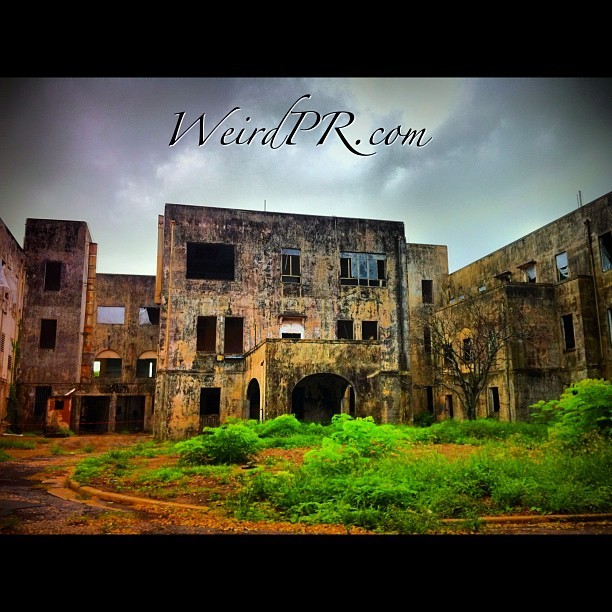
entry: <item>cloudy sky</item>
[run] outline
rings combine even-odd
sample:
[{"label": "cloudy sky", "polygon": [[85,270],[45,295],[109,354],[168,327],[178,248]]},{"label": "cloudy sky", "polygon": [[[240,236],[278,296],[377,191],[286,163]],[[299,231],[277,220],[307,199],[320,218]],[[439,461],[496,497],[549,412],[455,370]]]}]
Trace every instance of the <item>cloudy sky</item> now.
[{"label": "cloudy sky", "polygon": [[26,218],[85,220],[98,247],[98,273],[155,274],[158,215],[163,214],[165,202],[263,211],[383,219],[403,222],[408,242],[447,245],[451,272],[576,209],[580,194],[585,204],[612,190],[612,79],[551,77],[421,78],[252,77],[230,78],[14,78],[0,79],[0,215],[22,247]]}]

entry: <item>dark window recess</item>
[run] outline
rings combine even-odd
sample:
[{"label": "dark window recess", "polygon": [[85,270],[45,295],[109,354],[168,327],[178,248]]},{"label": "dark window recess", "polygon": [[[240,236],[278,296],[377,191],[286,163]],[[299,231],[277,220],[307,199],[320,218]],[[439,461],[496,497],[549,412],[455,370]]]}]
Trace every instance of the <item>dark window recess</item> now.
[{"label": "dark window recess", "polygon": [[422,287],[422,299],[423,303],[429,304],[433,303],[433,280],[422,279],[421,283]]},{"label": "dark window recess", "polygon": [[431,331],[430,329],[427,325],[424,329],[424,349],[426,354],[431,354],[432,348]]},{"label": "dark window recess", "polygon": [[607,232],[599,237],[599,245],[600,249],[602,266],[602,270],[605,271],[612,269],[612,232]]},{"label": "dark window recess", "polygon": [[563,334],[564,336],[565,350],[571,350],[575,348],[575,341],[573,320],[573,316],[570,314],[561,316],[562,322]]},{"label": "dark window recess", "polygon": [[301,283],[300,258],[300,251],[296,249],[282,249],[281,258],[281,281],[285,283]]},{"label": "dark window recess", "polygon": [[448,343],[444,345],[443,349],[445,364],[449,365],[453,363],[454,359],[454,354],[452,344]]},{"label": "dark window recess", "polygon": [[61,269],[62,265],[61,262],[53,261],[47,261],[45,265],[44,290],[49,291],[59,291],[61,284]]},{"label": "dark window recess", "polygon": [[427,411],[432,414],[434,413],[434,404],[433,387],[427,385],[426,390]]},{"label": "dark window recess", "polygon": [[159,325],[160,313],[160,307],[141,307],[139,310],[139,325]]},{"label": "dark window recess", "polygon": [[500,404],[499,391],[498,387],[490,387],[489,392],[490,390],[490,394],[491,408],[494,414],[500,412]]},{"label": "dark window recess", "polygon": [[54,410],[63,410],[64,406],[64,401],[61,399],[57,399],[55,400],[54,401]]},{"label": "dark window recess", "polygon": [[378,328],[377,321],[362,321],[362,340],[378,340]]},{"label": "dark window recess", "polygon": [[353,320],[337,320],[337,339],[353,339]]},{"label": "dark window recess", "polygon": [[95,361],[99,362],[99,368],[94,361],[94,377],[107,378],[120,378],[122,370],[122,358],[103,358]]},{"label": "dark window recess", "polygon": [[52,386],[37,386],[35,392],[34,416],[41,416],[45,414],[46,407],[48,398],[51,396],[52,390]]},{"label": "dark window recess", "polygon": [[243,354],[243,318],[239,317],[225,317],[225,324],[224,354]]},{"label": "dark window recess", "polygon": [[201,388],[200,393],[200,416],[219,415],[220,413],[220,388]]},{"label": "dark window recess", "polygon": [[156,359],[137,359],[136,376],[138,378],[154,378],[156,374]]},{"label": "dark window recess", "polygon": [[445,396],[445,409],[448,414],[449,419],[454,417],[453,396],[449,394]]},{"label": "dark window recess", "polygon": [[208,243],[196,243],[188,242],[187,246],[186,279],[193,279],[226,280],[234,280],[235,252],[235,245]]},{"label": "dark window recess", "polygon": [[57,319],[41,319],[39,348],[54,349],[56,345]]},{"label": "dark window recess", "polygon": [[282,333],[282,338],[295,339],[301,339],[301,334],[299,333]]},{"label": "dark window recess", "polygon": [[469,363],[473,361],[472,342],[472,338],[464,338],[463,341],[463,358],[464,362]]},{"label": "dark window recess", "polygon": [[199,316],[197,319],[197,343],[196,350],[203,352],[214,353],[216,350],[216,316]]}]

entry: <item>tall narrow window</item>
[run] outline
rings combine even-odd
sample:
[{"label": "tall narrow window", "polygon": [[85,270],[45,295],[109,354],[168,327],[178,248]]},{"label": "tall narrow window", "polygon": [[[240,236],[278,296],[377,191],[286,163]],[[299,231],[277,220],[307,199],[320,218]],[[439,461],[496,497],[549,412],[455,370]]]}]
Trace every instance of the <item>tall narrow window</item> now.
[{"label": "tall narrow window", "polygon": [[37,386],[35,390],[34,416],[41,416],[45,414],[46,407],[48,398],[52,393],[52,386]]},{"label": "tall narrow window", "polygon": [[562,323],[562,327],[564,340],[565,350],[571,350],[575,348],[575,340],[573,320],[573,316],[570,314],[561,316]]},{"label": "tall narrow window", "polygon": [[353,332],[353,320],[337,320],[337,339],[354,339]]},{"label": "tall narrow window", "polygon": [[56,343],[57,319],[41,319],[39,347],[46,349],[55,349]]},{"label": "tall narrow window", "polygon": [[281,251],[281,281],[284,283],[301,283],[300,258],[300,249],[295,249],[283,248]]},{"label": "tall narrow window", "polygon": [[608,324],[610,341],[612,344],[612,308],[608,308],[607,310],[608,318]]},{"label": "tall narrow window", "polygon": [[599,237],[599,243],[601,258],[602,266],[602,270],[605,271],[612,269],[612,232],[607,232]]},{"label": "tall narrow window", "polygon": [[465,363],[471,363],[473,360],[472,342],[472,338],[463,338],[463,359]]},{"label": "tall narrow window", "polygon": [[216,352],[216,316],[199,316],[197,319],[197,333],[196,350],[203,352],[212,353]]},{"label": "tall narrow window", "polygon": [[563,252],[556,255],[557,279],[560,281],[569,278],[569,268],[567,252]]},{"label": "tall narrow window", "polygon": [[421,283],[422,287],[422,299],[423,303],[428,304],[433,304],[433,281],[426,279],[422,279]]},{"label": "tall narrow window", "polygon": [[432,350],[431,330],[429,326],[425,326],[424,331],[424,350],[426,355],[430,355]]},{"label": "tall narrow window", "polygon": [[426,390],[426,399],[427,411],[432,414],[434,413],[434,402],[433,387],[427,385]]},{"label": "tall narrow window", "polygon": [[500,409],[499,391],[498,387],[489,387],[489,395],[490,409],[492,413],[499,413]]},{"label": "tall narrow window", "polygon": [[225,324],[224,354],[243,354],[243,318],[239,317],[225,317]]},{"label": "tall narrow window", "polygon": [[445,396],[445,410],[447,413],[449,418],[454,418],[453,397],[451,394],[449,394]]},{"label": "tall narrow window", "polygon": [[61,269],[62,265],[61,262],[55,261],[47,261],[45,264],[44,289],[46,291],[59,291],[61,283]]},{"label": "tall narrow window", "polygon": [[362,321],[362,340],[378,340],[378,328],[377,321]]}]

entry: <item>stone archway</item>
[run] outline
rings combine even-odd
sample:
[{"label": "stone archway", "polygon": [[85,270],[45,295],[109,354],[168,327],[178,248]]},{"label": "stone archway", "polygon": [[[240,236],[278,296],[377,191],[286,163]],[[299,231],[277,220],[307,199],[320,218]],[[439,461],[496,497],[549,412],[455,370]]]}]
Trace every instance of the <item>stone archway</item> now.
[{"label": "stone archway", "polygon": [[355,398],[353,388],[349,381],[339,375],[327,373],[320,373],[307,376],[297,383],[293,391],[291,401],[291,411],[298,420],[306,422],[316,422],[324,424],[330,423],[334,414],[345,413],[355,415]]}]

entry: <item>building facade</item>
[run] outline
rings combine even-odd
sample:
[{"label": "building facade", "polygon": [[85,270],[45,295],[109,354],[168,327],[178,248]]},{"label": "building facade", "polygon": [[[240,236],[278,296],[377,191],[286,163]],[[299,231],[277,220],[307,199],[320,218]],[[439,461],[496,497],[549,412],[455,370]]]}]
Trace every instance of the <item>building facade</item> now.
[{"label": "building facade", "polygon": [[[428,319],[455,320],[468,302],[504,315],[505,320],[520,319],[529,334],[507,340],[488,373],[475,414],[509,420],[527,420],[531,403],[556,397],[572,382],[588,377],[612,378],[612,196],[611,192],[449,275],[447,246],[407,243],[403,223],[392,221],[278,213],[168,204],[158,219],[157,275],[151,276],[97,273],[97,248],[84,221],[27,219],[23,250],[4,226],[0,226],[4,276],[0,280],[11,318],[3,318],[2,407],[5,422],[11,381],[16,384],[20,427],[53,431],[67,427],[75,432],[145,431],[162,440],[187,438],[231,418],[266,420],[290,412],[302,421],[327,422],[337,413],[373,417],[378,423],[411,423],[424,414],[435,420],[467,417],[463,399],[433,354]],[[466,347],[475,334],[466,319],[455,339]],[[18,348],[19,364],[10,363],[5,352],[9,343]]]}]

